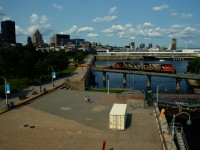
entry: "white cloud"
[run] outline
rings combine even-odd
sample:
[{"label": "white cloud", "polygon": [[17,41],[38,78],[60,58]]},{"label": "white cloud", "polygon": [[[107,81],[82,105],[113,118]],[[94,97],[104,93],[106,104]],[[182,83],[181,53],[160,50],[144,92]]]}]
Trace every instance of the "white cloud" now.
[{"label": "white cloud", "polygon": [[161,10],[169,8],[169,6],[164,4],[160,5],[162,6],[157,6],[152,8],[152,10],[157,11],[161,11]]},{"label": "white cloud", "polygon": [[89,32],[94,30],[94,28],[92,27],[81,27],[83,28],[79,28],[78,31],[79,32]]},{"label": "white cloud", "polygon": [[109,15],[101,17],[97,17],[91,21],[98,23],[105,22],[109,22],[113,21],[117,19],[117,16],[112,14],[116,14],[117,12],[117,7],[115,6],[113,7],[111,7],[108,14],[109,14]]},{"label": "white cloud", "polygon": [[117,12],[117,7],[115,6],[111,8],[110,7],[109,14],[116,14]]},{"label": "white cloud", "polygon": [[36,14],[32,14],[30,19],[31,25],[28,29],[28,30],[31,35],[34,31],[35,32],[36,29],[41,30],[39,31],[43,34],[48,34],[51,30],[51,26],[49,22],[49,20],[46,15],[39,16]]},{"label": "white cloud", "polygon": [[[130,39],[133,37],[140,37],[152,39],[152,38],[171,37],[183,38],[187,38],[191,37],[191,38],[200,36],[200,26],[194,25],[196,26],[184,26],[186,25],[176,24],[172,25],[167,28],[163,28],[156,26],[151,23],[150,23],[147,22],[142,25],[140,25],[132,26],[132,24],[120,25],[113,25],[109,28],[102,30],[102,32],[106,33],[106,36],[117,36],[120,38],[125,38]],[[151,28],[148,27],[151,26]]]},{"label": "white cloud", "polygon": [[180,29],[184,27],[184,25],[175,24],[171,26],[171,28],[176,29]]},{"label": "white cloud", "polygon": [[66,31],[60,33],[67,34],[76,34],[78,30],[78,27],[75,25],[74,24],[71,28]]},{"label": "white cloud", "polygon": [[16,34],[17,35],[26,35],[26,31],[18,26],[15,26]]},{"label": "white cloud", "polygon": [[34,25],[38,23],[39,17],[37,14],[32,14],[30,20],[31,24]]},{"label": "white cloud", "polygon": [[193,17],[193,14],[189,14],[183,13],[179,16],[183,19],[188,19]]},{"label": "white cloud", "polygon": [[4,15],[4,12],[3,7],[0,6],[0,15]]},{"label": "white cloud", "polygon": [[196,32],[198,30],[196,28],[190,27],[186,27],[184,30],[184,31],[189,32]]},{"label": "white cloud", "polygon": [[153,24],[149,22],[146,22],[142,25],[145,27],[151,27],[156,25],[153,25]]},{"label": "white cloud", "polygon": [[64,34],[77,35],[82,32],[90,32],[94,30],[94,28],[92,27],[82,27],[80,28],[75,25],[73,25],[73,26],[65,31],[61,31],[60,34]]},{"label": "white cloud", "polygon": [[49,19],[44,15],[40,16],[36,14],[32,14],[30,18],[30,26],[24,29],[23,29],[18,26],[16,26],[16,34],[19,35],[23,35],[30,36],[38,29],[41,33],[41,34],[45,35],[50,33],[51,31],[51,26],[49,22]]},{"label": "white cloud", "polygon": [[110,22],[118,18],[116,17],[118,16],[105,16],[103,17],[95,17],[97,18],[93,19],[93,22],[99,23],[100,22]]},{"label": "white cloud", "polygon": [[137,39],[135,38],[137,37],[133,36],[128,38],[131,40]]},{"label": "white cloud", "polygon": [[53,6],[54,8],[59,10],[63,10],[63,6],[57,4],[53,4]]},{"label": "white cloud", "polygon": [[132,26],[132,24],[128,23],[127,24],[123,26],[126,28],[131,28]]},{"label": "white cloud", "polygon": [[119,37],[122,38],[129,38],[130,36],[130,35],[123,31],[119,32],[118,33]]},{"label": "white cloud", "polygon": [[4,21],[9,20],[11,20],[11,17],[5,16],[4,16],[2,20]]},{"label": "white cloud", "polygon": [[191,40],[183,42],[186,44],[193,44],[195,42]]},{"label": "white cloud", "polygon": [[96,38],[100,35],[93,33],[89,33],[88,35],[87,33],[87,37],[94,38]]},{"label": "white cloud", "polygon": [[122,26],[124,25],[114,25],[111,27],[103,30],[102,32],[109,33],[120,31],[122,31],[130,29],[132,26],[131,24],[125,24],[127,25]]},{"label": "white cloud", "polygon": [[172,16],[178,16],[178,13],[174,12],[173,12],[169,15]]},{"label": "white cloud", "polygon": [[200,36],[200,27],[194,28],[196,27],[181,25],[177,25],[173,26],[177,28],[170,28],[169,31],[168,35],[171,37],[174,36],[172,37],[176,37],[180,39],[186,39],[186,38],[190,39],[195,38]]}]

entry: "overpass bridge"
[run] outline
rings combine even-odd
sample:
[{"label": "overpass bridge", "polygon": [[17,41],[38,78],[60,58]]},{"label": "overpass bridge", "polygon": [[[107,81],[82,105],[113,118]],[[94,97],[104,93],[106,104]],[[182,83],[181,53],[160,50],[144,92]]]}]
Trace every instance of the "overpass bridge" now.
[{"label": "overpass bridge", "polygon": [[200,75],[185,73],[186,74],[180,73],[174,74],[164,73],[150,72],[144,71],[140,71],[124,70],[112,69],[96,68],[91,68],[92,71],[96,71],[104,73],[103,74],[103,82],[105,86],[106,84],[106,74],[107,72],[118,73],[122,73],[123,75],[123,83],[125,88],[126,86],[126,74],[128,74],[143,75],[147,76],[147,86],[150,90],[151,84],[151,77],[153,76],[162,77],[171,78],[175,78],[176,80],[176,91],[178,92],[180,89],[180,81],[183,79],[189,79],[196,80],[200,80]]}]

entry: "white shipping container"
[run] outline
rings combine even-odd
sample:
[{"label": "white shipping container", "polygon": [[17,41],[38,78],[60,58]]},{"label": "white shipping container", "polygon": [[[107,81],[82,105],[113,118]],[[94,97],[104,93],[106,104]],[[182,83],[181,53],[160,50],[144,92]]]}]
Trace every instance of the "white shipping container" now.
[{"label": "white shipping container", "polygon": [[112,108],[109,115],[109,128],[115,130],[125,130],[126,116],[126,114],[127,104],[117,104],[115,103]]}]

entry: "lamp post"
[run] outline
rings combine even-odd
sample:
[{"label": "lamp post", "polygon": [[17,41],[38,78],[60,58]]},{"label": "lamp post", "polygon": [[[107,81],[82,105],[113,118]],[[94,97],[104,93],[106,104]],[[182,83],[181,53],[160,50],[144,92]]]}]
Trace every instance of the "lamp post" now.
[{"label": "lamp post", "polygon": [[6,78],[1,76],[0,77],[4,79],[5,85],[4,83],[5,88],[5,92],[6,100],[6,104],[8,104],[7,93],[7,85]]},{"label": "lamp post", "polygon": [[109,74],[107,74],[107,78],[108,86],[108,90],[107,94],[109,94]]},{"label": "lamp post", "polygon": [[187,114],[189,119],[187,121],[187,125],[191,125],[192,123],[190,118],[190,114],[186,112],[181,112],[177,114],[175,114],[177,115],[173,114],[172,124],[171,131],[172,129],[171,137],[172,135],[171,140],[171,150],[173,150],[173,146],[174,132],[175,122],[175,118],[179,115],[183,114]]},{"label": "lamp post", "polygon": [[165,86],[165,91],[167,91],[167,85],[165,84],[160,84],[162,85],[157,85],[156,92],[156,102],[158,107],[158,95],[159,87],[164,86]]},{"label": "lamp post", "polygon": [[50,66],[52,70],[52,85],[54,88],[54,78],[56,78],[56,75],[54,71],[53,67]]}]

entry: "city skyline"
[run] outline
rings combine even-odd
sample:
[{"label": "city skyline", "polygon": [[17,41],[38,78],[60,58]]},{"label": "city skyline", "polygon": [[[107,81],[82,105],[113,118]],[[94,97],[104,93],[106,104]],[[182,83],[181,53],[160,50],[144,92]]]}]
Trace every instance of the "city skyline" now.
[{"label": "city skyline", "polygon": [[56,34],[68,34],[72,38],[81,38],[91,42],[97,42],[104,45],[108,44],[114,46],[124,46],[131,42],[135,42],[137,47],[142,43],[148,44],[152,42],[154,47],[158,45],[167,47],[173,37],[177,38],[177,47],[200,47],[200,11],[198,8],[200,4],[200,0],[190,0],[192,1],[185,0],[179,1],[170,0],[166,1],[162,0],[134,0],[136,1],[128,0],[124,1],[118,0],[100,1],[94,0],[77,0],[73,1],[59,0],[46,0],[42,1],[36,0],[28,0],[30,1],[22,0],[18,1],[12,0],[7,1],[3,0],[0,3],[0,17],[1,21],[10,20],[15,21],[16,35],[16,42],[26,44],[28,36],[32,36],[37,28],[41,33],[46,43],[50,43],[50,37]]}]

